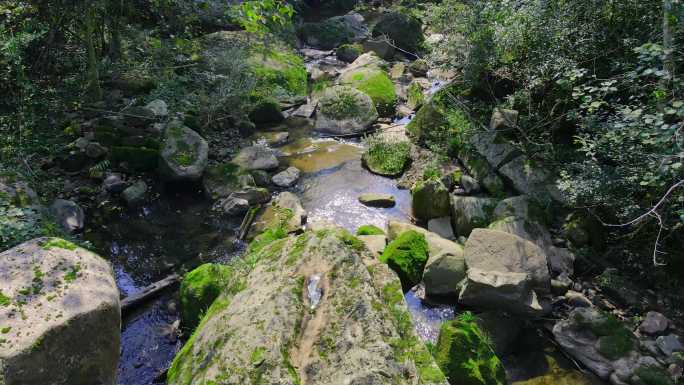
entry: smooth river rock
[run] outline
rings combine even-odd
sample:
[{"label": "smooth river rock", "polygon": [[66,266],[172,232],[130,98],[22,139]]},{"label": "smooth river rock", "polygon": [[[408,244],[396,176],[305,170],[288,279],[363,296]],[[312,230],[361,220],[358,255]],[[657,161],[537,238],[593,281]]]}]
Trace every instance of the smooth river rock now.
[{"label": "smooth river rock", "polygon": [[22,244],[0,254],[0,324],[2,330],[0,348],[0,385],[115,385],[119,356],[121,323],[119,293],[112,270],[108,262],[96,255],[69,242],[55,238],[38,238]]}]

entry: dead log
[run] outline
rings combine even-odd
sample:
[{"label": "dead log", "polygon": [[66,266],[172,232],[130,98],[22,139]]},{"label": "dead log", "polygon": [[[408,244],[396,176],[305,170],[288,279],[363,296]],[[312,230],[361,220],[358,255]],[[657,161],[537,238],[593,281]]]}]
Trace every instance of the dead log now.
[{"label": "dead log", "polygon": [[124,315],[132,310],[154,298],[161,294],[165,290],[175,285],[180,281],[180,277],[178,274],[174,273],[159,281],[153,283],[146,287],[138,293],[128,296],[121,301],[121,311]]}]

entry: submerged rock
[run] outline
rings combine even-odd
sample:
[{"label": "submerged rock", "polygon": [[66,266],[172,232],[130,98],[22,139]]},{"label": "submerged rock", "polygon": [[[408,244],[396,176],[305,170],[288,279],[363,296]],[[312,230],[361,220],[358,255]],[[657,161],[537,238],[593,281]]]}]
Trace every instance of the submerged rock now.
[{"label": "submerged rock", "polygon": [[346,135],[359,134],[367,131],[378,118],[378,114],[371,98],[362,92],[350,87],[344,86],[335,86],[325,90],[319,101],[315,129],[321,132],[337,135]]},{"label": "submerged rock", "polygon": [[54,238],[39,238],[27,242],[0,254],[0,326],[2,330],[0,348],[0,384],[61,385],[86,384],[103,385],[115,385],[117,366],[119,355],[121,317],[120,312],[119,293],[111,267],[104,259],[65,240]]},{"label": "submerged rock", "polygon": [[241,149],[237,156],[231,161],[242,169],[247,170],[274,170],[280,165],[275,155],[275,151],[263,145],[255,145]]},{"label": "submerged rock", "polygon": [[169,125],[165,130],[159,165],[159,171],[162,176],[168,180],[173,181],[199,181],[208,163],[208,143],[198,133],[187,127],[178,123],[174,123]]},{"label": "submerged rock", "polygon": [[240,275],[224,286],[223,292],[209,308],[195,332],[175,358],[168,372],[167,383],[173,385],[218,382],[237,385],[252,383],[255,378],[264,383],[336,385],[344,383],[355,384],[386,384],[391,378],[394,384],[423,384],[446,385],[445,378],[407,320],[411,318],[404,302],[400,284],[395,275],[368,252],[360,241],[342,230],[327,228],[316,233],[306,232],[298,236],[264,242],[243,260],[251,263],[239,263]]}]

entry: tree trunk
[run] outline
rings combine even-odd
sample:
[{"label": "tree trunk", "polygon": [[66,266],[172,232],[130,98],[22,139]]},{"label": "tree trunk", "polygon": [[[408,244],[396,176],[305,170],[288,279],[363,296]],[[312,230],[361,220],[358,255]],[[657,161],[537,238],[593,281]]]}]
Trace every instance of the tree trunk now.
[{"label": "tree trunk", "polygon": [[88,56],[87,69],[87,90],[90,97],[97,101],[101,100],[103,97],[99,82],[99,75],[97,55],[95,44],[96,23],[95,16],[95,12],[92,8],[87,11],[85,24],[86,40]]},{"label": "tree trunk", "polygon": [[673,7],[672,0],[663,0],[663,27],[662,25],[663,35],[664,61],[663,66],[666,74],[663,81],[665,88],[665,90],[670,91],[672,82],[675,75],[674,46],[674,33],[671,21],[673,14]]}]

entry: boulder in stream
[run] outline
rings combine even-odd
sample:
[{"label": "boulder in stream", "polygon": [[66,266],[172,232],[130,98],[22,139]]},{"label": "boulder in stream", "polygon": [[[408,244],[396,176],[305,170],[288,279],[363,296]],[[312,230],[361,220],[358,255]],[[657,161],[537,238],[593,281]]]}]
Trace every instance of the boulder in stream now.
[{"label": "boulder in stream", "polygon": [[165,179],[176,182],[185,181],[199,181],[208,163],[208,143],[195,131],[177,122],[169,124],[165,131],[159,166],[159,172]]},{"label": "boulder in stream", "polygon": [[85,214],[82,208],[76,203],[70,200],[56,199],[51,205],[49,210],[55,221],[66,232],[70,234],[76,233],[82,231],[84,227]]},{"label": "boulder in stream", "polygon": [[236,265],[241,267],[239,274],[235,275],[224,285],[223,292],[207,311],[194,333],[175,358],[168,372],[167,385],[180,385],[219,382],[226,384],[241,385],[253,382],[256,377],[260,383],[333,385],[344,384],[386,384],[391,380],[393,384],[447,385],[446,379],[413,329],[398,279],[388,268],[369,253],[361,242],[343,230],[330,228],[315,233],[308,231],[300,235],[283,238],[266,238]]},{"label": "boulder in stream", "polygon": [[318,131],[335,135],[347,135],[360,134],[368,130],[373,123],[377,120],[378,114],[371,98],[362,92],[353,88],[345,86],[335,86],[325,90],[319,101],[315,129]]},{"label": "boulder in stream", "polygon": [[272,180],[273,184],[279,187],[288,188],[286,187],[291,187],[296,184],[300,176],[301,172],[298,168],[294,167],[288,167],[287,169],[273,176]]},{"label": "boulder in stream", "polygon": [[416,182],[411,190],[412,204],[413,215],[419,220],[429,220],[435,218],[450,216],[450,201],[449,192],[440,179],[432,178],[427,180],[423,180]]},{"label": "boulder in stream", "polygon": [[274,151],[266,146],[262,145],[255,145],[241,149],[237,156],[231,161],[242,169],[247,170],[274,170],[280,165]]},{"label": "boulder in stream", "polygon": [[363,204],[370,207],[378,207],[385,208],[394,207],[396,204],[396,200],[394,196],[390,194],[374,193],[366,193],[359,196],[359,201]]},{"label": "boulder in stream", "polygon": [[468,237],[473,229],[487,227],[493,219],[493,212],[499,201],[493,198],[460,196],[458,195],[452,195],[451,202],[451,215],[456,235]]},{"label": "boulder in stream", "polygon": [[80,384],[115,385],[119,354],[121,317],[120,312],[119,291],[110,265],[102,258],[65,240],[54,238],[38,238],[19,245],[0,254],[0,326],[2,330],[0,348],[0,383],[10,385],[69,385]]}]

